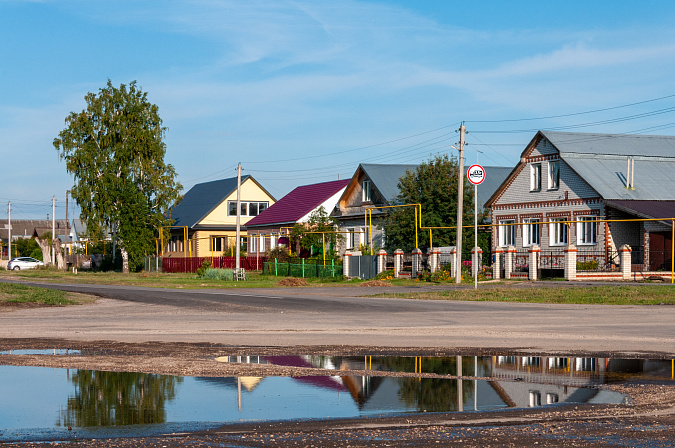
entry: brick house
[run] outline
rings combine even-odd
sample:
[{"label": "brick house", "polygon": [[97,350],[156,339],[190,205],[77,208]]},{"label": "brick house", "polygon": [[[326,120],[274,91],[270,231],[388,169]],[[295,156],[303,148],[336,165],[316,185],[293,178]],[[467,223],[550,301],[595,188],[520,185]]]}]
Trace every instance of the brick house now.
[{"label": "brick house", "polygon": [[[550,252],[551,260],[569,244],[577,245],[578,252],[592,254],[605,263],[612,263],[620,247],[627,243],[632,249],[633,270],[660,270],[671,257],[672,221],[665,218],[675,218],[675,137],[663,136],[602,134],[539,131],[521,154],[520,161],[486,204],[490,209],[492,223],[499,224],[493,245],[500,247],[514,246],[518,252],[525,252],[533,245],[541,246],[542,256]],[[602,222],[602,220],[624,220],[637,218],[660,219],[648,222]]]}]

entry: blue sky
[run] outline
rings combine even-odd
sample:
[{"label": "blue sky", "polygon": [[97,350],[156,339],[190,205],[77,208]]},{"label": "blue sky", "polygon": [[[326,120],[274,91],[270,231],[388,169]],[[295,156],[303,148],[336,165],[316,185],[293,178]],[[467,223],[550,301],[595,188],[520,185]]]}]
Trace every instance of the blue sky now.
[{"label": "blue sky", "polygon": [[69,112],[83,110],[85,93],[99,91],[110,77],[114,85],[135,81],[158,107],[166,128],[167,162],[173,164],[186,191],[196,183],[234,176],[238,162],[278,199],[298,185],[350,177],[360,163],[418,163],[444,152],[456,153],[450,146],[458,141],[457,127],[465,120],[467,131],[467,159],[487,165],[512,166],[538,128],[588,132],[673,134],[675,125],[675,8],[670,1],[628,2],[379,1],[365,1],[75,0],[0,0],[0,210],[12,200],[12,218],[46,217],[51,211],[51,197],[57,196],[57,219],[65,216],[65,191],[74,184],[52,144]]}]

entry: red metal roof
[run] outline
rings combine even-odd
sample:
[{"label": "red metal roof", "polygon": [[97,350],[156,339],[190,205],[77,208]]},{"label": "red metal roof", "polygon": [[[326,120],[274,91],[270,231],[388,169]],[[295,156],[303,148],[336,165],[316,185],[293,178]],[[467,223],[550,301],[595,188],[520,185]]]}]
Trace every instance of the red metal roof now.
[{"label": "red metal roof", "polygon": [[[340,180],[301,186],[296,188],[260,214],[247,222],[246,227],[292,223],[294,223],[335,194],[347,186],[351,179]],[[329,213],[333,210],[325,210]]]}]

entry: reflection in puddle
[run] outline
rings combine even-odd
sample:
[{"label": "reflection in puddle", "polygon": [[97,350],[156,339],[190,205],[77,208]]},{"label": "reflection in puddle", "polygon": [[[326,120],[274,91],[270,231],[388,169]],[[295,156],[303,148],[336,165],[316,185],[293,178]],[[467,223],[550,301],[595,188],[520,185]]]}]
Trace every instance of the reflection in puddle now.
[{"label": "reflection in puddle", "polygon": [[20,349],[18,350],[0,351],[0,355],[78,355],[82,353],[79,350],[65,349]]},{"label": "reflection in puddle", "polygon": [[[125,373],[8,366],[0,366],[0,441],[140,436],[211,428],[232,422],[262,420],[272,421],[301,419],[358,417],[399,413],[477,411],[514,407],[523,408],[568,403],[624,403],[624,395],[594,387],[604,383],[646,378],[671,381],[671,362],[651,360],[618,360],[598,358],[514,357],[423,357],[258,356],[252,357],[222,357],[218,361],[260,363],[335,370],[334,376],[192,378],[138,373]],[[405,376],[353,375],[354,370],[369,371],[408,372]],[[419,372],[462,376],[456,379],[422,377],[413,375]]]}]

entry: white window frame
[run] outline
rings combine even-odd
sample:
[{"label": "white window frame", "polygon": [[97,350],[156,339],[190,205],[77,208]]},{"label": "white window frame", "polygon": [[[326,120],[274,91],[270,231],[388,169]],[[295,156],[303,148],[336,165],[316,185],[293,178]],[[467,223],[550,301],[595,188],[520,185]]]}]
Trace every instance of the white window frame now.
[{"label": "white window frame", "polygon": [[530,165],[530,191],[541,191],[542,187],[542,163],[534,163]]},{"label": "white window frame", "polygon": [[[595,216],[579,216],[576,221],[585,221],[583,222],[577,222],[576,225],[577,245],[584,245],[588,246],[597,244],[597,220]],[[590,237],[590,241],[587,241],[587,237]]]},{"label": "white window frame", "polygon": [[259,240],[260,248],[259,252],[263,253],[264,252],[266,251],[266,234],[262,233],[260,233],[259,236]]},{"label": "white window frame", "polygon": [[[241,212],[240,216],[244,217],[251,216],[257,216],[270,206],[268,201],[240,201]],[[236,201],[228,201],[227,210],[228,216],[236,216]],[[258,211],[256,215],[249,214],[250,210],[249,204],[257,204],[257,209]]]},{"label": "white window frame", "polygon": [[[498,231],[499,243],[500,247],[515,246],[515,234],[516,226],[512,224],[515,224],[516,223],[515,219],[506,219],[498,221],[500,225]],[[511,224],[511,225],[502,225],[504,224]]]},{"label": "white window frame", "polygon": [[549,226],[549,246],[564,246],[568,245],[568,229],[565,223],[569,220],[566,218],[549,218],[550,223]]},{"label": "white window frame", "polygon": [[372,182],[369,180],[364,180],[362,183],[362,202],[372,202]]},{"label": "white window frame", "polygon": [[[523,220],[523,247],[528,247],[534,245],[541,245],[541,224],[540,226],[541,218],[528,218]],[[536,236],[536,239],[531,237]],[[536,231],[532,231],[536,229]]]},{"label": "white window frame", "polygon": [[246,252],[252,253],[256,253],[257,251],[258,244],[257,243],[258,235],[256,234],[250,234],[249,237],[249,242],[248,247],[250,250]]},{"label": "white window frame", "polygon": [[277,247],[278,240],[278,236],[276,232],[272,232],[270,235],[270,248],[274,248]]},{"label": "white window frame", "polygon": [[[227,245],[225,241],[226,236],[212,236],[211,239],[211,252],[224,252],[226,249]],[[219,250],[217,247],[217,245],[221,246]],[[217,241],[218,241],[219,244],[217,244]]]},{"label": "white window frame", "polygon": [[548,164],[548,190],[558,190],[560,186],[560,161],[550,161]]}]

